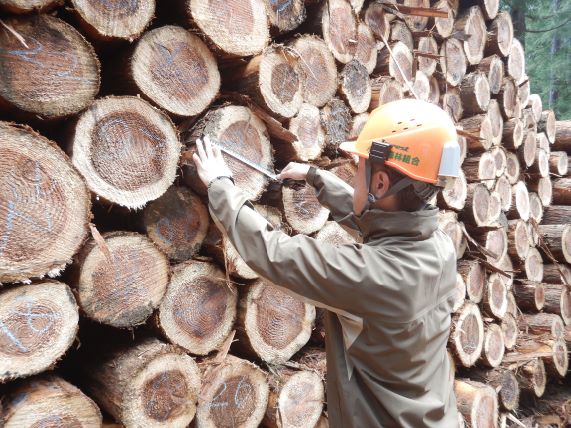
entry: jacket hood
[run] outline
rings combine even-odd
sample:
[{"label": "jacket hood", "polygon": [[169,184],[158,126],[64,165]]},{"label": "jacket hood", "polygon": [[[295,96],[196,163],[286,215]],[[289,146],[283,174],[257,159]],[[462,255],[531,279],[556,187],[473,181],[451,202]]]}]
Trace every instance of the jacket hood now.
[{"label": "jacket hood", "polygon": [[379,209],[371,209],[367,210],[360,216],[355,216],[355,222],[360,229],[365,243],[373,241],[377,239],[395,236],[407,238],[411,240],[423,240],[429,238],[438,227],[438,214],[439,210],[435,207],[430,207],[426,209],[414,212],[399,211],[395,212],[390,212]]}]

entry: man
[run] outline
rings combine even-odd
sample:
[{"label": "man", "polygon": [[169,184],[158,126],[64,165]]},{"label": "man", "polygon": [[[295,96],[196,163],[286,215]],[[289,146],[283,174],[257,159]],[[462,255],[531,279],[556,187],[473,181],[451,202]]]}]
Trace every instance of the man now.
[{"label": "man", "polygon": [[233,185],[231,174],[218,148],[198,140],[194,158],[200,178],[208,186],[209,208],[213,219],[229,238],[248,265],[270,281],[330,311],[326,316],[327,388],[327,404],[330,426],[343,428],[404,427],[453,427],[459,424],[446,347],[449,332],[451,308],[455,299],[456,259],[452,242],[438,227],[437,209],[427,203],[447,178],[458,176],[459,152],[454,125],[446,113],[435,105],[415,100],[401,100],[386,104],[373,111],[357,141],[343,143],[340,148],[360,157],[354,190],[333,174],[300,164],[289,164],[280,175],[281,179],[304,179],[316,189],[320,202],[328,208],[336,221],[359,230],[365,243],[334,247],[304,235],[288,236],[272,229],[265,219],[255,211],[240,190]]}]

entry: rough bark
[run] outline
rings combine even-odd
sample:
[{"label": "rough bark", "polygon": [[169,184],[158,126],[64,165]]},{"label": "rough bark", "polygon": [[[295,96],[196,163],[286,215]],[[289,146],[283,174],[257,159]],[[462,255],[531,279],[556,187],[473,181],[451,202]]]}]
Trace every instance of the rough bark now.
[{"label": "rough bark", "polygon": [[519,309],[526,311],[535,313],[541,310],[545,303],[545,289],[543,283],[525,280],[517,280],[514,284],[512,289]]},{"label": "rough bark", "polygon": [[546,312],[560,315],[566,326],[571,325],[571,291],[568,286],[559,283],[555,284],[545,284],[545,300],[544,311]]},{"label": "rough bark", "polygon": [[565,263],[571,263],[571,224],[549,225],[540,224],[542,225],[538,225],[539,232],[545,243],[548,247],[551,253],[559,262]]},{"label": "rough bark", "polygon": [[553,144],[553,150],[560,150],[568,152],[566,153],[571,153],[571,120],[560,120],[556,122],[556,136],[555,141]]}]

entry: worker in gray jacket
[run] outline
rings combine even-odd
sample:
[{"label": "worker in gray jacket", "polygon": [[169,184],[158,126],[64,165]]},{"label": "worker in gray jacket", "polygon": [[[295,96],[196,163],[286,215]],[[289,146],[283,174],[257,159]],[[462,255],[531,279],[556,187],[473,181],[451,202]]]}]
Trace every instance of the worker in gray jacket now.
[{"label": "worker in gray jacket", "polygon": [[453,303],[456,299],[456,258],[452,241],[438,228],[437,209],[427,203],[446,182],[458,175],[460,154],[454,124],[445,112],[435,105],[416,100],[400,100],[382,106],[372,112],[357,141],[342,143],[340,148],[359,157],[354,189],[331,173],[302,164],[291,163],[280,173],[280,178],[303,179],[315,187],[319,201],[330,210],[334,220],[359,231],[365,243],[336,246],[321,242],[304,235],[289,236],[272,228],[234,184],[220,149],[207,141],[197,141],[197,152],[193,157],[200,179],[208,186],[209,208],[212,217],[250,267],[273,283],[318,306],[326,308],[327,404],[330,426],[339,428],[408,427],[457,427],[458,418],[449,362],[446,349]]}]

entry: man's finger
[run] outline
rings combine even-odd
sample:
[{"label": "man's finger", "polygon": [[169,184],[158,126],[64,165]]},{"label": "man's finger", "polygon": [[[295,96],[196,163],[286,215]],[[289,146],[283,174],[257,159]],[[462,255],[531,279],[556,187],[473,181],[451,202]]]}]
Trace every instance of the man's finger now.
[{"label": "man's finger", "polygon": [[196,165],[198,169],[203,169],[203,167],[202,162],[197,153],[194,153],[192,156],[192,158]]},{"label": "man's finger", "polygon": [[197,139],[196,142],[197,149],[198,153],[198,157],[199,156],[201,161],[204,162],[206,159],[206,155],[204,149],[203,144],[201,139]]},{"label": "man's finger", "polygon": [[212,149],[212,145],[209,136],[206,136],[204,143],[206,154],[209,157],[207,158],[212,158],[214,157]]},{"label": "man's finger", "polygon": [[214,146],[213,151],[214,149],[214,154],[216,159],[219,160],[223,161],[222,153],[221,150],[218,146]]}]

